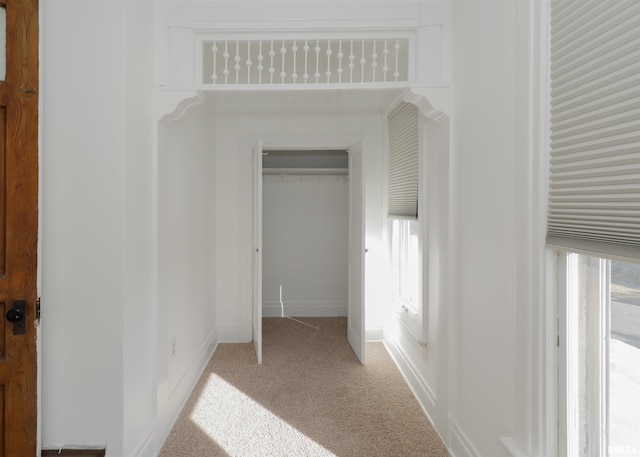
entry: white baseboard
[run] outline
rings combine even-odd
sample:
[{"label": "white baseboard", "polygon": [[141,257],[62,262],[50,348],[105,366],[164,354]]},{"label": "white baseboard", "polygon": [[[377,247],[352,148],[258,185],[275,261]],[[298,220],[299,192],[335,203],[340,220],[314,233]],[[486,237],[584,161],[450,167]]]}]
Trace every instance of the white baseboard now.
[{"label": "white baseboard", "polygon": [[[347,316],[347,302],[308,301],[299,301],[284,304],[284,315],[288,317],[330,317]],[[268,301],[263,301],[263,317],[281,317],[282,311],[280,302]]]},{"label": "white baseboard", "polygon": [[[425,414],[433,426],[436,432],[449,451],[452,457],[462,457],[462,455],[457,455],[452,451],[451,440],[442,435],[441,431],[437,429],[432,416],[435,412],[436,404],[436,396],[426,381],[420,374],[404,350],[401,346],[391,341],[383,340],[385,347],[407,383]],[[475,457],[475,454],[469,454],[464,457]]]},{"label": "white baseboard", "polygon": [[450,418],[449,426],[450,436],[450,452],[453,457],[480,457],[480,455],[467,436],[458,425],[456,421]]},{"label": "white baseboard", "polygon": [[528,457],[527,453],[521,448],[513,437],[500,437],[500,440],[505,447],[511,454],[514,457]]},{"label": "white baseboard", "polygon": [[168,411],[167,415],[170,420],[160,420],[157,424],[166,424],[165,429],[159,430],[155,430],[153,442],[158,446],[154,452],[159,452],[174,426],[191,394],[218,345],[218,333],[214,330],[201,350],[199,355],[190,365],[172,391],[169,395],[168,402]]},{"label": "white baseboard", "polygon": [[436,396],[424,378],[422,377],[401,346],[393,342],[385,341],[384,343],[387,350],[393,359],[422,408],[433,424],[431,413],[435,411]]},{"label": "white baseboard", "polygon": [[138,444],[130,455],[133,457],[153,457],[157,454],[154,445],[154,430],[153,426],[149,426],[138,442]]},{"label": "white baseboard", "polygon": [[219,326],[217,330],[218,330],[218,342],[223,343],[247,343],[252,341],[252,327],[250,322],[249,325],[237,326]]},{"label": "white baseboard", "polygon": [[372,328],[370,329],[366,329],[365,332],[365,341],[368,342],[378,342],[383,341],[384,337],[382,328]]}]

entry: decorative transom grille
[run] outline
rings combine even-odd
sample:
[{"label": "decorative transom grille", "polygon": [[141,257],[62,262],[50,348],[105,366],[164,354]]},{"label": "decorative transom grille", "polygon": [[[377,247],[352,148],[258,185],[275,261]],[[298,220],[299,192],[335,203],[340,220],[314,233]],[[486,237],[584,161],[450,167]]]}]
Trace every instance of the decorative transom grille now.
[{"label": "decorative transom grille", "polygon": [[387,38],[383,39],[340,39],[232,40],[202,40],[202,85],[216,85],[253,84],[257,85],[282,84],[288,85],[301,84],[371,84],[407,82],[409,78],[409,40],[405,38]]}]

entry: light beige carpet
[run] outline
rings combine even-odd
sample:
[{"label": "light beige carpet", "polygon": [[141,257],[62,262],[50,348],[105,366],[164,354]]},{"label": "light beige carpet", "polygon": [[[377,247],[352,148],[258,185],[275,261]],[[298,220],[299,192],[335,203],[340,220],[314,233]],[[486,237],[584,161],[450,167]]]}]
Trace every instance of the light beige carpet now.
[{"label": "light beige carpet", "polygon": [[359,363],[346,340],[346,318],[306,318],[300,319],[320,329],[316,329],[289,319],[265,318],[263,322],[264,345],[263,366],[257,365],[253,346],[249,344],[220,344],[216,351],[163,448],[160,457],[206,456],[255,457],[261,456],[412,457],[441,457],[449,454],[415,399],[381,342],[366,345],[366,366]]}]

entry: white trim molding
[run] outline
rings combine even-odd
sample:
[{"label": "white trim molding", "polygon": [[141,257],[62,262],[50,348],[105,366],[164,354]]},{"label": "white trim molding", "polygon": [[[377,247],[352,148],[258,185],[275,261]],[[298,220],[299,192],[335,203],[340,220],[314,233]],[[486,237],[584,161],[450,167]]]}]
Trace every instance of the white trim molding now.
[{"label": "white trim molding", "polygon": [[449,87],[435,87],[411,85],[391,104],[385,112],[385,117],[401,103],[405,102],[413,104],[417,106],[421,114],[426,118],[433,121],[438,124],[449,118],[451,110],[451,92]]},{"label": "white trim molding", "polygon": [[423,116],[439,124],[450,116],[451,109],[450,90],[446,87],[411,86],[406,94],[404,100],[417,106]]},{"label": "white trim molding", "polygon": [[455,457],[482,457],[470,440],[454,419],[450,418],[449,424],[450,438],[450,452]]},{"label": "white trim molding", "polygon": [[154,443],[156,444],[156,450],[159,451],[166,440],[178,419],[197,383],[202,375],[218,345],[218,333],[214,330],[202,348],[199,355],[195,358],[176,385],[174,387],[169,394],[167,403],[168,409],[168,413],[165,420],[156,427]]},{"label": "white trim molding", "polygon": [[177,90],[159,89],[156,93],[156,118],[161,121],[168,123],[174,122],[182,118],[191,107],[204,103],[205,99],[204,93],[200,91],[190,90]]},{"label": "white trim molding", "polygon": [[[311,61],[308,74],[310,80],[318,70],[314,49],[316,40],[331,40],[336,47],[340,39],[350,50],[343,50],[343,67],[335,60],[336,69],[341,67],[345,77],[341,83],[366,83],[373,87],[396,81],[400,70],[402,81],[437,87],[448,84],[450,79],[451,21],[451,8],[448,2],[401,1],[354,2],[316,1],[305,2],[252,2],[250,8],[243,2],[178,7],[167,18],[168,46],[158,44],[159,59],[168,62],[167,71],[168,87],[172,89],[191,89],[224,90],[228,78],[232,83],[239,67],[245,74],[248,69],[246,84],[230,84],[230,90],[255,90],[255,85],[271,85],[269,70],[271,62],[269,52],[272,39],[279,43],[273,57],[279,60],[281,48],[286,48],[289,57],[296,53],[303,61],[303,41],[314,42],[308,56]],[[296,84],[296,78],[290,78],[295,73],[302,82],[303,71],[291,63],[271,70],[277,80],[281,72],[287,74],[290,81],[276,86],[298,86],[301,90],[305,84]],[[351,62],[359,69],[360,59],[366,55],[368,71],[377,71],[381,77],[369,80],[363,75],[356,80],[348,77]],[[398,69],[394,56],[396,39],[408,41],[401,54],[403,69]],[[218,76],[212,79],[205,62],[213,63],[214,56],[205,54],[204,47],[219,55],[218,68],[212,73]],[[240,59],[237,43],[253,43],[255,51]],[[338,81],[336,70],[330,75],[323,70],[320,77],[334,83]],[[364,40],[381,40],[376,50],[369,44],[364,54]],[[250,78],[251,71],[258,77],[258,65],[264,72],[264,81]],[[258,55],[254,46],[261,42],[270,47]],[[351,46],[351,40],[363,46],[361,57]],[[334,60],[338,55],[338,49],[324,44],[325,48],[333,50]],[[323,47],[321,58],[328,64],[327,56]],[[356,54],[357,61],[349,61],[350,54]],[[216,43],[226,44],[219,48]],[[229,43],[236,47],[228,49]],[[388,47],[383,47],[386,39]]]},{"label": "white trim molding", "polygon": [[134,447],[134,451],[130,452],[132,457],[151,457],[155,455],[154,440],[154,425],[149,425],[145,431],[139,439],[137,446]]},{"label": "white trim molding", "polygon": [[401,345],[393,342],[385,341],[384,343],[387,350],[393,359],[423,410],[432,423],[431,412],[435,411],[436,399],[436,395],[423,377],[415,367],[407,355]]},{"label": "white trim molding", "polygon": [[[347,312],[348,302],[307,301],[297,301],[293,302],[287,302],[284,306],[284,317],[326,317],[347,316]],[[263,301],[263,317],[282,317],[281,303],[278,301]]]},{"label": "white trim molding", "polygon": [[531,1],[517,3],[516,10],[517,27],[529,38],[519,41],[517,46],[516,85],[517,98],[516,141],[514,145],[516,202],[516,253],[515,257],[516,279],[515,300],[517,304],[515,322],[517,332],[515,381],[521,394],[516,397],[512,440],[502,441],[514,455],[539,455],[552,457],[557,455],[557,413],[555,403],[557,384],[556,335],[556,311],[552,302],[548,300],[547,289],[553,286],[547,282],[548,260],[544,243],[546,222],[549,125],[550,106],[549,93],[549,2]]},{"label": "white trim molding", "polygon": [[511,453],[512,457],[528,457],[527,453],[522,450],[522,449],[513,437],[500,437],[500,440],[507,450]]}]

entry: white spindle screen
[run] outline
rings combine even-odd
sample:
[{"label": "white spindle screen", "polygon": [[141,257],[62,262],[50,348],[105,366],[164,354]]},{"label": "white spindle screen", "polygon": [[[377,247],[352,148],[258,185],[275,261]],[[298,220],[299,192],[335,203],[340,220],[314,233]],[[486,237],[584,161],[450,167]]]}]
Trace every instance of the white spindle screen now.
[{"label": "white spindle screen", "polygon": [[202,85],[215,85],[252,84],[256,85],[275,84],[285,85],[304,84],[347,84],[409,82],[409,40],[405,38],[384,39],[307,39],[285,40],[206,40],[202,42]]}]

